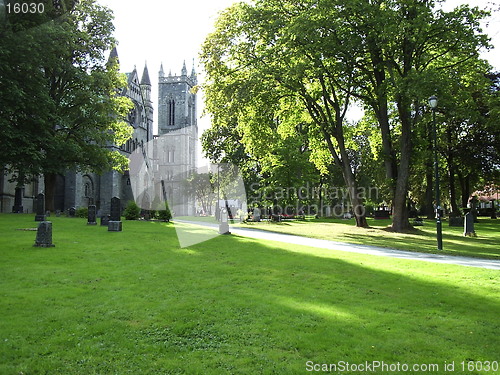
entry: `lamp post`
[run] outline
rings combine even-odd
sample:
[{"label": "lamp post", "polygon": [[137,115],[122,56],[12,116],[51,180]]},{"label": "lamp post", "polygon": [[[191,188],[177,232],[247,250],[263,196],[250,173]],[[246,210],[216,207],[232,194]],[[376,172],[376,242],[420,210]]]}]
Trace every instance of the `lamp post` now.
[{"label": "lamp post", "polygon": [[437,140],[436,121],[435,114],[438,102],[438,98],[434,95],[429,98],[428,101],[433,113],[433,139],[434,157],[435,179],[435,189],[436,211],[436,219],[437,241],[437,246],[438,250],[443,250],[442,235],[441,209],[440,202],[440,196],[439,173],[438,163]]}]

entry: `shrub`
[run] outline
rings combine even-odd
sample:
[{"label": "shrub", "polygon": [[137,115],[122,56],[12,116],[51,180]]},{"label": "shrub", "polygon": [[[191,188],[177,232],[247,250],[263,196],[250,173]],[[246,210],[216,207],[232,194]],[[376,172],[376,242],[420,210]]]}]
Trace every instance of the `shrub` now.
[{"label": "shrub", "polygon": [[124,216],[126,220],[135,220],[139,219],[141,210],[139,206],[134,202],[136,201],[129,201],[123,213]]},{"label": "shrub", "polygon": [[165,221],[168,222],[172,219],[172,214],[170,210],[167,202],[165,202],[165,210],[159,210],[157,215],[159,220]]},{"label": "shrub", "polygon": [[76,208],[75,215],[76,217],[81,218],[87,218],[88,216],[88,208],[86,207],[81,207],[77,209]]}]

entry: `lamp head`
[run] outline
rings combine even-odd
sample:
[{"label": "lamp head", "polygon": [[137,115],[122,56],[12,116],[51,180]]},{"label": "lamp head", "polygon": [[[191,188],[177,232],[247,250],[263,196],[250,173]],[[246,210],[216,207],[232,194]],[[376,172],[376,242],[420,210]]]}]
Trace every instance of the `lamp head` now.
[{"label": "lamp head", "polygon": [[435,109],[437,106],[438,102],[438,98],[435,95],[431,96],[428,100],[429,104],[432,109]]}]

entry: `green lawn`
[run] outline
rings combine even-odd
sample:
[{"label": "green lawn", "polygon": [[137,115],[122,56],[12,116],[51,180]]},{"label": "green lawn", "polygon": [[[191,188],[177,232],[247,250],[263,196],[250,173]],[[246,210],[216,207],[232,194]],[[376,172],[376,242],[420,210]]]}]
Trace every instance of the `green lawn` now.
[{"label": "green lawn", "polygon": [[457,255],[496,259],[500,259],[500,219],[479,218],[479,222],[474,225],[478,237],[463,237],[463,227],[449,227],[447,222],[443,222],[443,251],[437,251],[436,230],[435,222],[431,220],[424,221],[424,226],[417,226],[414,231],[407,233],[394,233],[387,230],[391,223],[391,220],[377,220],[368,218],[369,228],[356,228],[354,219],[349,220],[335,219],[311,219],[305,220],[289,221],[278,223],[263,222],[257,223],[250,222],[241,225],[242,226],[284,233],[343,242],[377,246],[405,250],[453,255]]},{"label": "green lawn", "polygon": [[[173,224],[138,221],[123,221],[123,232],[109,232],[102,226],[87,226],[84,219],[53,218],[55,248],[34,248],[35,231],[20,230],[35,227],[34,215],[2,214],[0,218],[0,374],[65,374],[308,374],[306,363],[336,363],[344,361],[354,364],[376,361],[392,364],[438,364],[439,370],[419,373],[443,375],[445,363],[455,363],[455,374],[491,374],[495,372],[460,370],[464,361],[499,361],[500,302],[499,271],[330,251],[232,236],[219,236],[209,241],[182,249],[178,245]],[[362,372],[331,371],[336,374],[358,374]],[[371,373],[386,374],[390,372],[379,370]],[[395,371],[390,374],[406,374],[410,372]]]}]

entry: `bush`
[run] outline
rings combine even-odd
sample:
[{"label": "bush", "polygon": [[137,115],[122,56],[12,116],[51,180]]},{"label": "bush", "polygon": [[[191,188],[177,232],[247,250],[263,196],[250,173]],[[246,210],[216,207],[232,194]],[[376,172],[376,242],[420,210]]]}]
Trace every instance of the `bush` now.
[{"label": "bush", "polygon": [[136,201],[129,201],[123,213],[124,216],[126,220],[135,220],[139,219],[141,210],[139,206],[134,202]]},{"label": "bush", "polygon": [[76,208],[75,215],[76,217],[81,218],[87,218],[88,216],[88,208],[86,207],[81,207],[77,209]]},{"label": "bush", "polygon": [[170,210],[167,202],[165,202],[165,210],[159,210],[157,214],[159,220],[160,220],[168,222],[172,219],[172,214]]}]

